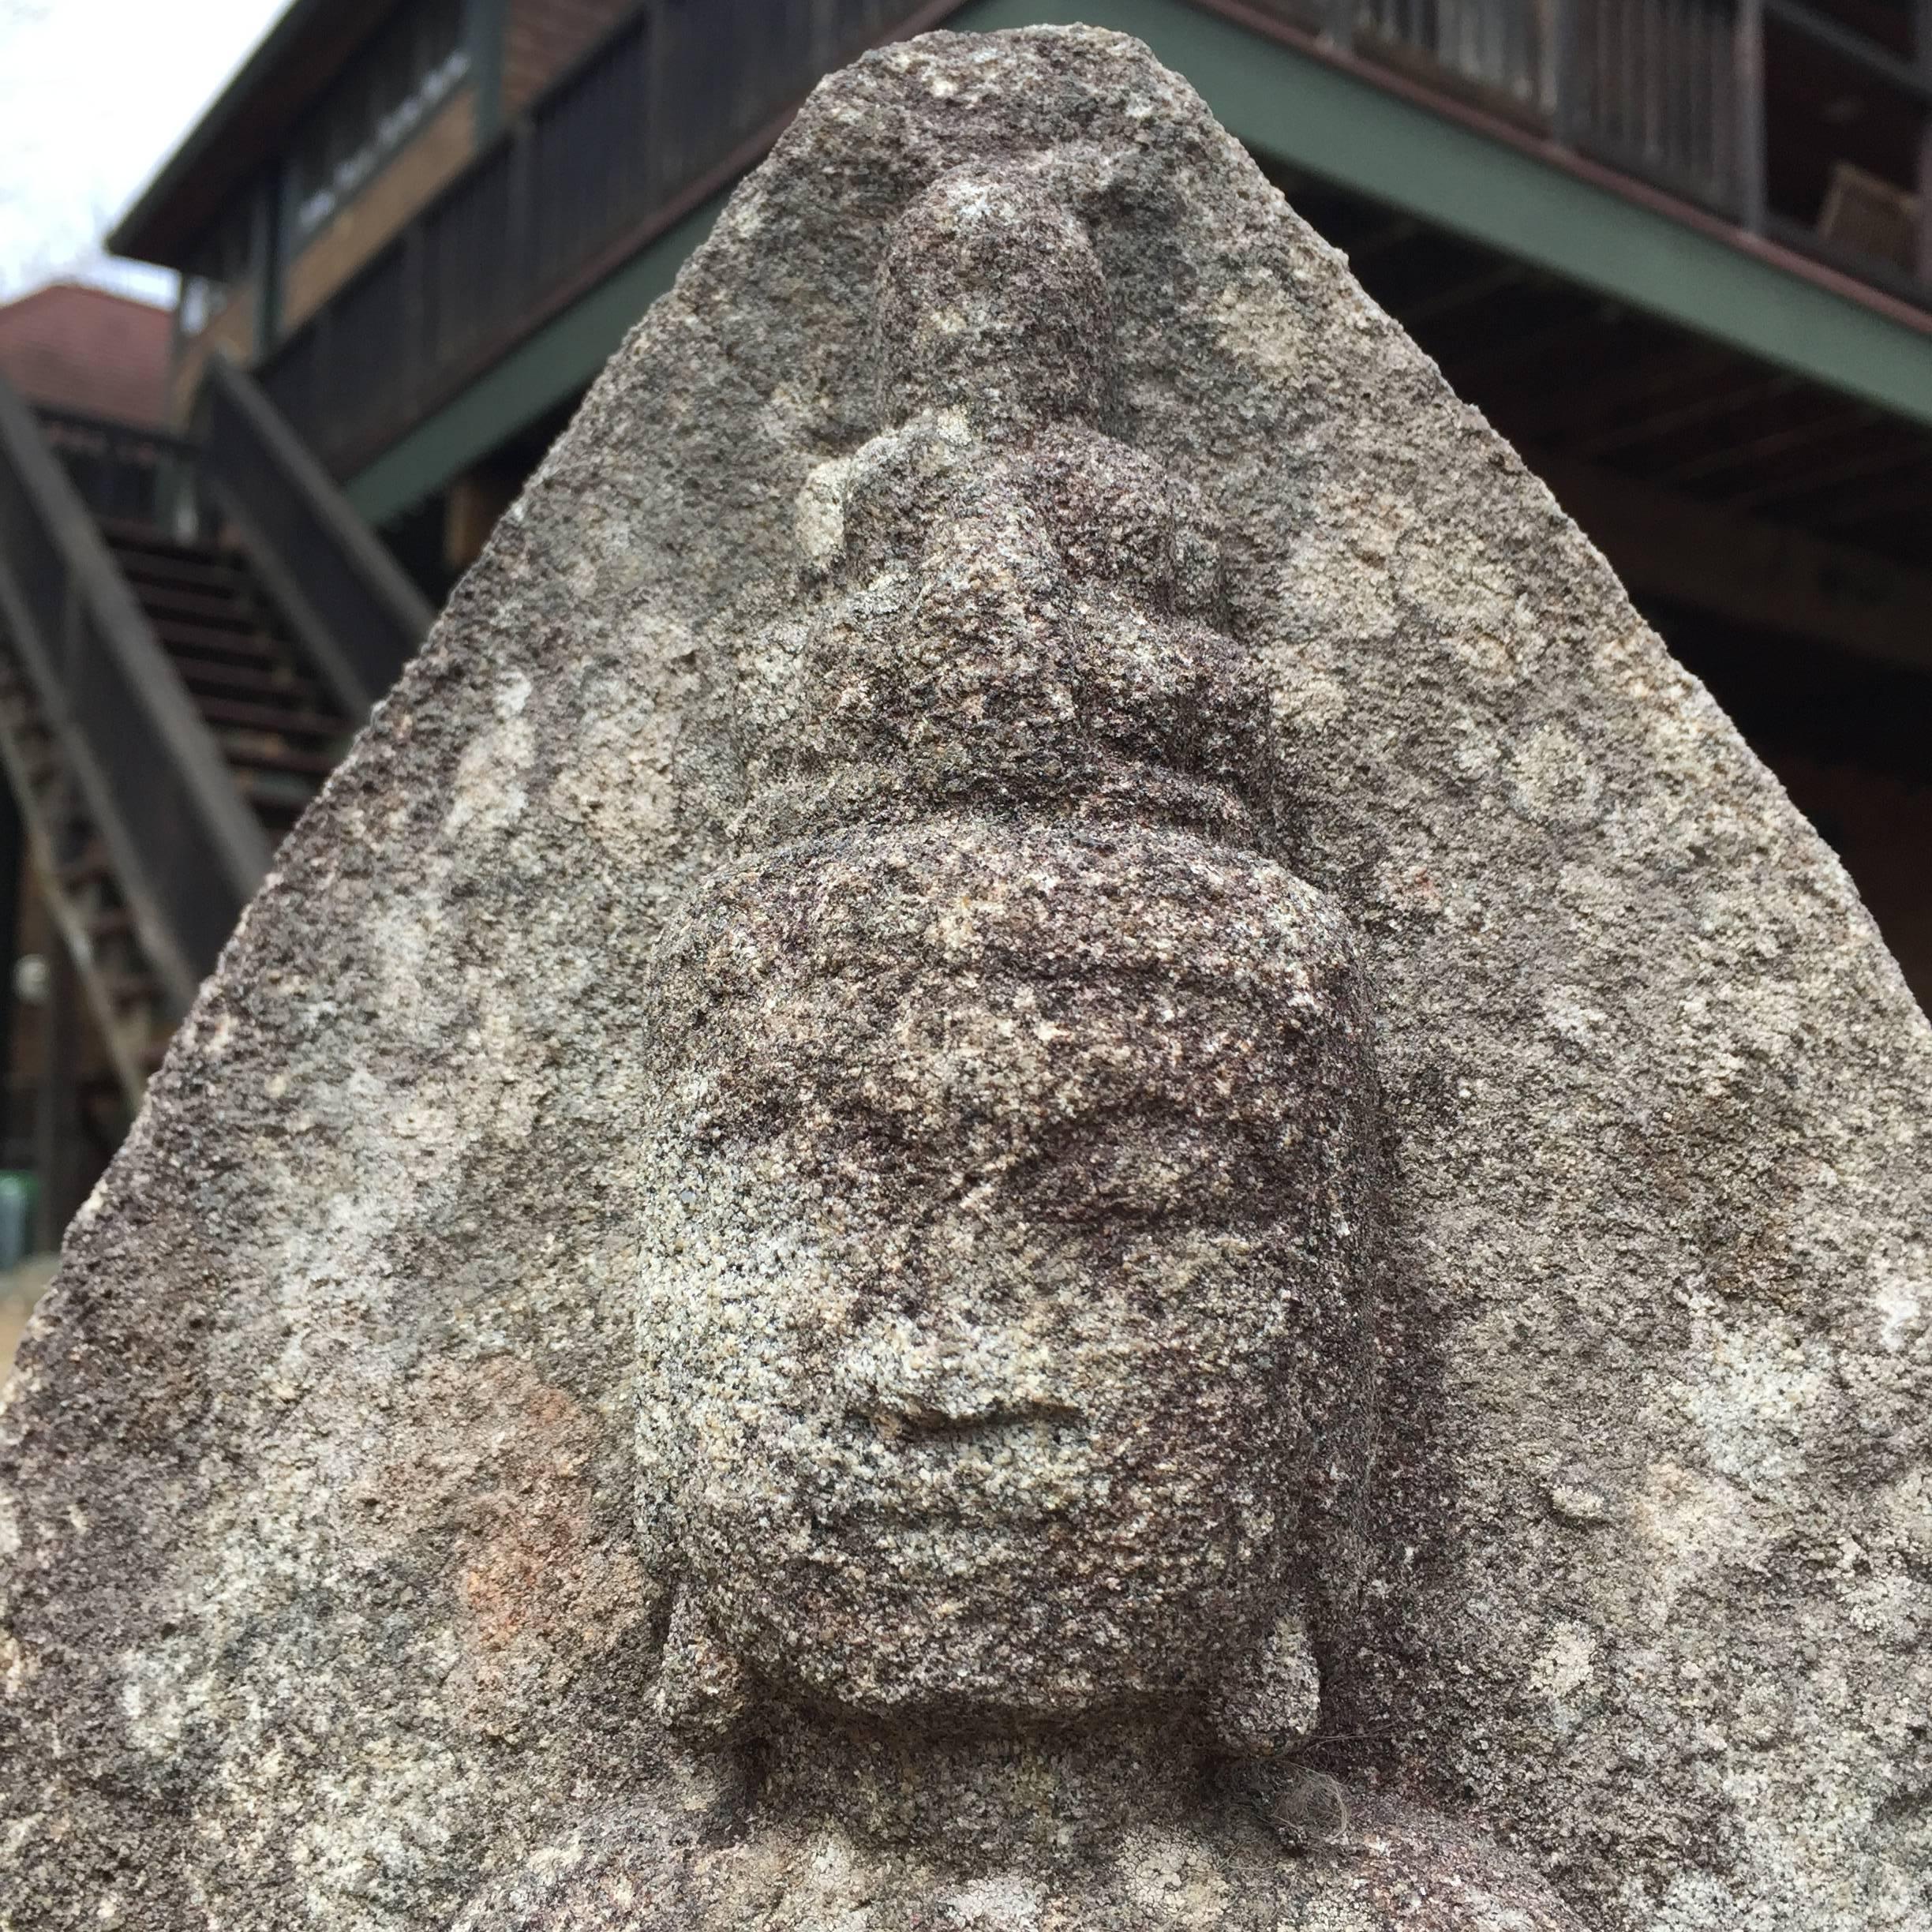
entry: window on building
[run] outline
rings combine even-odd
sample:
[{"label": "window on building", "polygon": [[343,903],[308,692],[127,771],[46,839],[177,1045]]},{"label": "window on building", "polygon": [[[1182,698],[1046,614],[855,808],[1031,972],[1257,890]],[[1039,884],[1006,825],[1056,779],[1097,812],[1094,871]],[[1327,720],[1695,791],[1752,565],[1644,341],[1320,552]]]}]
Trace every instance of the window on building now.
[{"label": "window on building", "polygon": [[462,80],[470,63],[464,38],[465,0],[420,0],[389,25],[350,66],[305,125],[292,152],[289,216],[283,230],[285,249],[291,254],[316,234],[417,130]]}]

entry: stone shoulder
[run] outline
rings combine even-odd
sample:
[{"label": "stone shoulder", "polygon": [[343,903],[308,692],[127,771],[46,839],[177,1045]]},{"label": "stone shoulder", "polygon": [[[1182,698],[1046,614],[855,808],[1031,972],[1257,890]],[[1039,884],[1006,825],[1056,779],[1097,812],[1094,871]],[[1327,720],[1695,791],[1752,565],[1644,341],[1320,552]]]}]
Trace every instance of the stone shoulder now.
[{"label": "stone shoulder", "polygon": [[736,1932],[754,1923],[773,1932],[898,1932],[916,1925],[974,1926],[983,1932],[1037,1932],[1103,1925],[1113,1932],[1588,1932],[1588,1927],[1522,1859],[1443,1818],[1389,1801],[1350,1796],[1348,1826],[1316,1848],[1292,1849],[1258,1825],[1219,1820],[1208,1829],[1126,1834],[1102,1864],[961,1874],[933,1869],[910,1855],[866,1851],[833,1831],[802,1831],[642,1802],[616,1808],[495,1882],[467,1907],[451,1932]]}]

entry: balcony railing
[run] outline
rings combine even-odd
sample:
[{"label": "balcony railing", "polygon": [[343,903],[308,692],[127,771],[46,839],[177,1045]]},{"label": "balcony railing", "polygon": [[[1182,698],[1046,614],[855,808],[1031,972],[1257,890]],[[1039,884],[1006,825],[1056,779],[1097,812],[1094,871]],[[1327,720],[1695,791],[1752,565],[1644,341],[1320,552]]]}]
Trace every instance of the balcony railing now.
[{"label": "balcony railing", "polygon": [[1741,129],[1737,111],[1739,21],[1732,0],[1356,0],[1339,24],[1352,52],[1555,137],[1565,145],[1709,208],[1741,219]]},{"label": "balcony railing", "polygon": [[[751,160],[821,75],[935,8],[912,0],[650,0],[485,152],[358,275],[263,361],[257,374],[280,412],[338,475],[354,470]],[[1813,256],[1894,295],[1932,306],[1932,228],[1884,148],[1893,178],[1825,153],[1831,131],[1772,119],[1804,114],[1805,78],[1781,96],[1767,81],[1767,48],[1788,69],[1809,47],[1882,99],[1893,148],[1916,137],[1924,178],[1932,178],[1932,46],[1889,51],[1799,0],[1241,0],[1304,36],[1317,54],[1392,72],[1736,225]],[[1824,214],[1799,219],[1779,196],[1822,204]]]},{"label": "balcony railing", "polygon": [[197,450],[192,441],[178,435],[42,404],[35,409],[44,440],[59,458],[80,497],[98,517],[170,528],[193,523],[196,518]]}]

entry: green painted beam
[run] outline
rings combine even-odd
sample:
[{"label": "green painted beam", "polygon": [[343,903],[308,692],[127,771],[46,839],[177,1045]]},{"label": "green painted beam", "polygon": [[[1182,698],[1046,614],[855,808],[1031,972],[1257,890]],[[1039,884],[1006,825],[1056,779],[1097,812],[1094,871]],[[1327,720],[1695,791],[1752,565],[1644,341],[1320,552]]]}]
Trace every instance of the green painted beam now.
[{"label": "green painted beam", "polygon": [[443,487],[520,429],[589,384],[652,301],[670,288],[682,264],[706,238],[728,198],[722,193],[684,218],[406,435],[344,485],[350,500],[370,524],[381,526]]},{"label": "green painted beam", "polygon": [[[1769,363],[1915,421],[1932,425],[1932,335],[1789,272],[1720,239],[1545,163],[1427,108],[1178,0],[968,0],[946,24],[970,31],[1080,22],[1133,33],[1193,82],[1226,127],[1250,148]],[[348,494],[372,522],[382,522],[436,489],[517,429],[589,381],[715,220],[722,196],[672,230],[353,480]]]}]

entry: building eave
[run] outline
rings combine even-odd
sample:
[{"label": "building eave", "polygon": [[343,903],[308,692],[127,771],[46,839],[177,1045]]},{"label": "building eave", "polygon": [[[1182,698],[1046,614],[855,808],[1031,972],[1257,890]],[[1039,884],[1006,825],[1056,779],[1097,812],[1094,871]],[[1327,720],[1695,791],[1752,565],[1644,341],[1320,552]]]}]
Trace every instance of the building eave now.
[{"label": "building eave", "polygon": [[291,124],[322,92],[399,0],[294,0],[108,236],[106,245],[110,253],[185,271],[190,253],[253,174],[286,143]]}]

